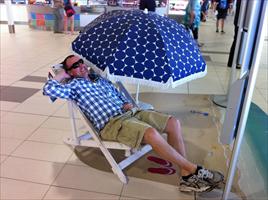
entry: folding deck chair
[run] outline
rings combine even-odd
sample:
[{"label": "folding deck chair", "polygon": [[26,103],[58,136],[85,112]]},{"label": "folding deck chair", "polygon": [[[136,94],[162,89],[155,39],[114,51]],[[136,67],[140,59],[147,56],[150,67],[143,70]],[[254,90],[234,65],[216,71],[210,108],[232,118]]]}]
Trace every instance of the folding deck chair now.
[{"label": "folding deck chair", "polygon": [[[147,153],[153,149],[149,144],[144,145],[138,150],[130,148],[130,147],[121,143],[112,141],[103,141],[101,138],[99,133],[81,110],[72,100],[68,100],[68,106],[70,118],[72,129],[72,136],[64,139],[64,143],[71,146],[73,149],[77,146],[92,147],[99,148],[111,166],[113,173],[117,175],[120,180],[125,184],[127,184],[128,180],[127,176],[124,174],[123,170],[137,160]],[[109,150],[110,149],[116,149],[125,150],[125,159],[118,163],[114,158]],[[80,116],[86,127],[87,132],[81,135],[79,135],[77,126],[76,121],[76,114],[77,112]],[[124,94],[127,99],[129,99],[134,106],[137,106],[134,100],[125,88],[121,82],[117,82],[118,89]],[[53,69],[54,73],[57,72]]]}]

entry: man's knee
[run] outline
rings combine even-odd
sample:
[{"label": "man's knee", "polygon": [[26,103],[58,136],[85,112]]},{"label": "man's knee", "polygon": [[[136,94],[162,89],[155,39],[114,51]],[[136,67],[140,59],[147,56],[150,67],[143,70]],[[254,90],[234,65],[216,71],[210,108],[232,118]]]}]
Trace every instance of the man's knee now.
[{"label": "man's knee", "polygon": [[151,127],[147,128],[144,134],[144,141],[147,142],[151,141],[155,139],[160,135],[159,132],[154,128]]},{"label": "man's knee", "polygon": [[[180,130],[181,126],[180,121],[173,116],[171,116],[168,121],[168,126],[170,126],[172,128],[174,128],[176,125]],[[166,127],[168,128],[170,127]]]}]

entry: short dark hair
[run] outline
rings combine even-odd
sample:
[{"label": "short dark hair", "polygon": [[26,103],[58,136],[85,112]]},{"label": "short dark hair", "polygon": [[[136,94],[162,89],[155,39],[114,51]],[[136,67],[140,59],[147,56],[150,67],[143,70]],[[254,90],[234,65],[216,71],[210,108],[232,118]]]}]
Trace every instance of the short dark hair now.
[{"label": "short dark hair", "polygon": [[66,63],[68,59],[73,57],[76,55],[71,55],[67,56],[61,63],[63,68],[66,72],[68,71],[67,64]]}]

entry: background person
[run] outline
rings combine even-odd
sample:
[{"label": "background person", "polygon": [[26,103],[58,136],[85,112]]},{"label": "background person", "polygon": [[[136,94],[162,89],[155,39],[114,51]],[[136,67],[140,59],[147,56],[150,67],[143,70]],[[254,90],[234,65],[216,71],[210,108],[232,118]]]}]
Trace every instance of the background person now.
[{"label": "background person", "polygon": [[218,34],[219,30],[219,25],[221,29],[221,33],[225,34],[224,27],[224,23],[228,13],[229,5],[230,4],[228,0],[215,0],[214,11],[217,10],[217,14],[216,27],[216,31]]},{"label": "background person", "polygon": [[156,4],[155,0],[140,0],[139,5],[139,9],[142,10],[148,9],[148,11],[150,11],[155,12],[156,8]]},{"label": "background person", "polygon": [[53,0],[53,9],[54,7],[53,11],[55,19],[54,20],[54,33],[63,33],[63,27],[64,11],[64,5],[63,0]]},{"label": "background person", "polygon": [[68,31],[69,21],[70,23],[70,28],[71,34],[74,34],[74,16],[75,12],[73,7],[72,4],[71,0],[64,0],[65,15],[64,16],[64,30],[65,34],[66,34],[70,33]]},{"label": "background person", "polygon": [[194,39],[195,39],[199,47],[203,46],[202,44],[198,43],[198,38],[200,22],[201,13],[201,9],[200,0],[189,0],[189,2],[186,8],[186,11],[183,20],[183,24],[192,31]]}]

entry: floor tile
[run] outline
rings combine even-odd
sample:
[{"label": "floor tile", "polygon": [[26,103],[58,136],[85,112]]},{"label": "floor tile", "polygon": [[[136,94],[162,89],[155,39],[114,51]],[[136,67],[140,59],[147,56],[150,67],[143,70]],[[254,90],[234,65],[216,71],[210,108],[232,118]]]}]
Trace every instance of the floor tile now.
[{"label": "floor tile", "polygon": [[0,155],[0,163],[1,163],[6,159],[7,159],[8,156],[4,155]]},{"label": "floor tile", "polygon": [[34,115],[30,114],[16,113],[12,113],[10,112],[1,119],[1,123],[11,124],[16,125],[25,125],[29,126],[36,127],[36,128],[40,126],[47,118],[46,116]]},{"label": "floor tile", "polygon": [[2,137],[7,138],[12,138],[24,140],[31,135],[36,128],[36,126],[21,125],[17,125],[15,126],[12,124],[1,124],[1,130],[0,134],[2,139]]},{"label": "floor tile", "polygon": [[12,87],[14,86],[2,87],[1,85],[1,93],[0,97],[1,101],[7,101],[16,102],[20,103],[24,101],[28,98],[30,97],[38,91],[38,89],[27,88],[21,87]]},{"label": "floor tile", "polygon": [[22,140],[12,138],[1,138],[1,149],[0,154],[7,155],[9,155],[24,141]]},{"label": "floor tile", "polygon": [[62,117],[69,118],[69,113],[68,106],[67,102],[65,103],[64,104],[64,105],[57,110],[53,115],[53,116]]},{"label": "floor tile", "polygon": [[125,197],[121,196],[119,200],[143,200],[141,199],[129,197]]},{"label": "floor tile", "polygon": [[[101,171],[88,167],[69,165],[65,165],[59,176],[57,178],[53,183],[53,185],[65,187],[78,189],[90,191],[95,192],[100,192],[110,194],[119,195],[121,192],[123,184],[120,181],[113,173],[109,173]],[[94,181],[97,180],[99,181]]]},{"label": "floor tile", "polygon": [[[48,128],[61,130],[70,131],[70,133],[72,129],[71,128],[70,119],[68,118],[52,117],[50,117],[46,122],[41,125],[42,128]],[[81,121],[77,121],[78,128],[79,127],[83,124],[82,123]]]},{"label": "floor tile", "polygon": [[0,101],[0,104],[1,108],[0,109],[3,110],[8,111],[12,111],[15,107],[19,105],[19,103],[15,102],[4,101]]},{"label": "floor tile", "polygon": [[268,90],[264,89],[258,89],[260,93],[264,98],[266,101],[267,103],[268,101]]},{"label": "floor tile", "polygon": [[75,200],[73,199],[80,200],[119,200],[119,196],[113,195],[104,194],[100,193],[92,192],[85,191],[72,189],[57,187],[52,186],[47,193],[44,198],[46,200],[64,199],[65,200]]},{"label": "floor tile", "polygon": [[126,186],[125,184],[122,192],[122,196],[132,197],[144,199],[177,199],[190,200],[194,200],[194,196],[192,193],[188,194],[183,193],[179,192],[178,187],[171,185],[153,182],[151,181],[141,181],[138,179],[134,178],[130,178],[129,182]]},{"label": "floor tile", "polygon": [[28,181],[36,183],[51,184],[57,176],[63,166],[63,164],[49,162],[26,159],[20,158],[10,157],[6,160],[5,160],[1,167],[1,177]]},{"label": "floor tile", "polygon": [[14,200],[23,199],[28,200],[32,199],[37,200],[42,199],[49,187],[48,185],[45,185],[28,182],[16,180],[9,179],[5,178],[1,178],[1,196],[0,198],[4,200],[4,199],[9,200],[13,199]]},{"label": "floor tile", "polygon": [[64,144],[63,140],[66,138],[71,136],[71,132],[70,131],[66,131],[54,129],[44,128],[38,128],[28,139],[28,140],[40,142],[50,143],[55,144],[59,144],[63,145]]},{"label": "floor tile", "polygon": [[25,141],[17,150],[12,153],[13,156],[25,158],[29,158],[39,160],[54,162],[65,163],[68,159],[71,156],[72,152],[69,147],[65,146],[67,145],[52,144],[37,142],[29,141]]},{"label": "floor tile", "polygon": [[74,152],[67,162],[67,164],[73,165],[77,165],[87,167],[89,166],[78,159],[80,158],[77,157],[75,153]]},{"label": "floor tile", "polygon": [[225,94],[225,92],[223,86],[219,83],[215,83],[211,82],[210,84],[206,83],[202,82],[204,83],[198,82],[200,83],[190,83],[189,86],[189,93],[192,94]]},{"label": "floor tile", "polygon": [[58,109],[62,106],[63,102],[64,101],[57,101],[53,103],[50,102],[49,98],[48,98],[44,96],[40,97],[39,96],[37,97],[33,97],[28,99],[19,105],[13,110],[17,112],[28,113],[44,115],[51,115]]}]

